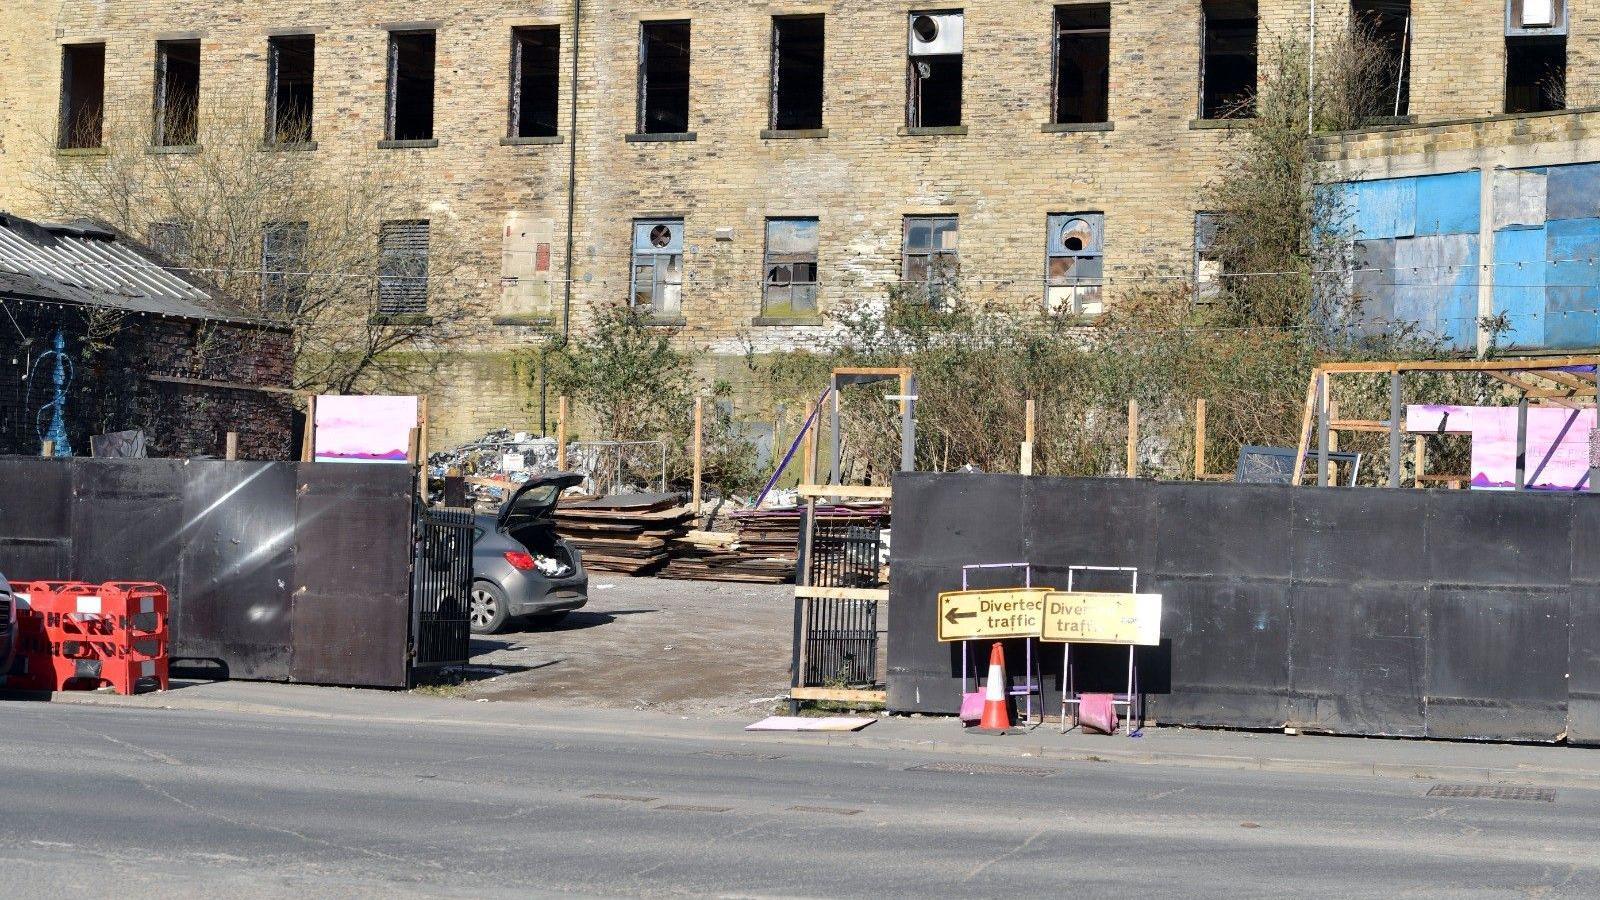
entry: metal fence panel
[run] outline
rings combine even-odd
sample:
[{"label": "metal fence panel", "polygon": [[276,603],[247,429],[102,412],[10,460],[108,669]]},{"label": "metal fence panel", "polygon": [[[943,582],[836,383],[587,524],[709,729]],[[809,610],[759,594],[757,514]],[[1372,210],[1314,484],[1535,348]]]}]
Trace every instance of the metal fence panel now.
[{"label": "metal fence panel", "polygon": [[413,666],[418,669],[464,664],[470,656],[469,598],[472,581],[472,561],[475,533],[471,511],[463,509],[423,510],[419,517],[418,553],[413,572]]}]

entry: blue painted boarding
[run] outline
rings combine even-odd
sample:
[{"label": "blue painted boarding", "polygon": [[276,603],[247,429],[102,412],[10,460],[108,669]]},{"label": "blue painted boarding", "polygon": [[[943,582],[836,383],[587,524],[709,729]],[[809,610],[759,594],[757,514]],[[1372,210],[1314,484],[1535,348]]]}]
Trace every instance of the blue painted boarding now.
[{"label": "blue painted boarding", "polygon": [[1419,236],[1445,234],[1477,234],[1480,226],[1481,177],[1477,171],[1416,177],[1415,196],[1414,233]]},{"label": "blue painted boarding", "polygon": [[1510,228],[1494,234],[1495,271],[1494,278],[1494,313],[1508,317],[1510,329],[1498,338],[1502,347],[1531,348],[1543,347],[1545,339],[1547,234],[1545,228]]}]

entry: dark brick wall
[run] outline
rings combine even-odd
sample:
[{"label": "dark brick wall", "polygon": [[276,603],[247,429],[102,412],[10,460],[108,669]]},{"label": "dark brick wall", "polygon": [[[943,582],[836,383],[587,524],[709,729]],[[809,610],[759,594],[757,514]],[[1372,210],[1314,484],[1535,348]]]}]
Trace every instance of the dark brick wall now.
[{"label": "dark brick wall", "polygon": [[71,375],[64,415],[74,453],[88,456],[90,434],[132,429],[145,430],[149,455],[164,457],[222,456],[226,431],[239,432],[241,459],[284,460],[297,456],[293,401],[285,394],[153,381],[148,375],[178,376],[247,385],[289,387],[292,376],[292,348],[289,334],[247,326],[133,314],[93,324],[81,308],[0,299],[5,316],[0,316],[0,454],[38,454],[41,431],[49,427],[54,386],[53,338],[60,330]]}]

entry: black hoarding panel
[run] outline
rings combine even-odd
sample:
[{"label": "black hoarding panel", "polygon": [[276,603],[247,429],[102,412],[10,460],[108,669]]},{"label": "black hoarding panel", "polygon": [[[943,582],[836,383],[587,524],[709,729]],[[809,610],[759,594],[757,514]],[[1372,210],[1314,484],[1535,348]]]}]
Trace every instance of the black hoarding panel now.
[{"label": "black hoarding panel", "polygon": [[1301,584],[1294,589],[1290,683],[1296,696],[1296,724],[1312,730],[1345,731],[1377,735],[1420,736],[1426,734],[1422,698],[1425,671],[1426,595],[1422,588],[1388,583],[1358,584],[1341,585]]},{"label": "black hoarding panel", "polygon": [[[1570,599],[1569,659],[1570,677],[1568,684],[1568,740],[1573,743],[1600,744],[1600,586],[1592,583],[1577,583],[1571,588]],[[1591,536],[1597,533],[1589,530]]]},{"label": "black hoarding panel", "polygon": [[108,581],[150,581],[164,585],[172,597],[181,598],[184,589],[179,575],[178,559],[185,536],[182,485],[187,476],[185,461],[164,459],[102,460],[85,459],[73,461],[72,529],[74,554],[72,578],[98,583]]},{"label": "black hoarding panel", "polygon": [[[959,644],[943,644],[937,640],[936,617],[938,593],[961,588],[959,565],[941,565],[899,561],[893,563],[888,610],[887,638],[888,706],[891,711],[953,714],[960,709]],[[902,508],[897,499],[897,510]]]},{"label": "black hoarding panel", "polygon": [[1171,694],[1153,705],[1163,722],[1260,728],[1281,727],[1289,717],[1289,644],[1292,622],[1287,581],[1153,577],[1141,581],[1141,590],[1163,594],[1162,636],[1171,641]]},{"label": "black hoarding panel", "polygon": [[1157,570],[1169,574],[1257,578],[1289,577],[1287,545],[1291,527],[1290,487],[1271,485],[1243,485],[1181,482],[1160,484],[1151,565]]},{"label": "black hoarding panel", "polygon": [[1425,539],[1422,524],[1425,492],[1359,488],[1302,488],[1289,490],[1295,514],[1290,539],[1291,565],[1295,579],[1334,581],[1340,583],[1369,580],[1399,582],[1416,579],[1420,573],[1418,561],[1424,557]]},{"label": "black hoarding panel", "polygon": [[1024,496],[1026,505],[1026,553],[1031,562],[1059,566],[1076,565],[1125,566],[1147,564],[1155,520],[1155,502],[1159,488],[1155,482],[1133,479],[1097,479],[1027,478]]},{"label": "black hoarding panel", "polygon": [[896,532],[893,557],[910,561],[936,561],[946,565],[1016,561],[1024,558],[1025,534],[1022,492],[1025,479],[1019,476],[968,474],[937,475],[915,473],[894,475],[894,501],[896,520],[914,519],[918,527],[907,530],[904,538]]},{"label": "black hoarding panel", "polygon": [[1426,713],[1429,737],[1552,741],[1566,729],[1567,665],[1570,599],[1567,591],[1504,588],[1454,587],[1428,589],[1428,659]]},{"label": "black hoarding panel", "polygon": [[298,491],[294,589],[291,618],[294,652],[291,676],[297,681],[358,686],[403,687],[407,685],[407,654],[410,625],[410,562],[412,554],[413,474],[409,466],[386,464],[323,464],[297,464]]},{"label": "black hoarding panel", "polygon": [[1428,497],[1427,531],[1430,539],[1424,559],[1429,580],[1434,584],[1539,585],[1566,585],[1571,577],[1572,497],[1538,492],[1459,491],[1418,492]]},{"label": "black hoarding panel", "polygon": [[60,460],[17,457],[0,458],[0,573],[13,582],[65,579],[71,574],[71,462]]},{"label": "black hoarding panel", "polygon": [[294,576],[293,552],[295,540],[294,466],[290,463],[192,461],[184,470],[183,525],[178,543],[182,587],[181,602],[174,602],[171,655],[179,659],[212,661],[231,678],[286,681],[291,675],[290,591]]}]

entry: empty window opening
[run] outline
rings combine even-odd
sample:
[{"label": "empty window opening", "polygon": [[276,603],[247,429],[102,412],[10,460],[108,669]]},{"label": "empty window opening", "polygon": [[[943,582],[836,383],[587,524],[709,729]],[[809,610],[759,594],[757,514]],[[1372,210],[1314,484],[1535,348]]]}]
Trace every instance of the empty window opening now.
[{"label": "empty window opening", "polygon": [[1047,248],[1046,305],[1049,312],[1086,316],[1099,315],[1102,311],[1104,214],[1097,212],[1050,214],[1047,224],[1048,243]]},{"label": "empty window opening", "polygon": [[315,37],[311,35],[273,36],[269,41],[268,143],[289,144],[310,142],[313,138],[315,51]]},{"label": "empty window opening", "polygon": [[62,80],[60,104],[59,146],[68,149],[96,148],[101,146],[104,114],[105,66],[105,44],[66,45],[62,49]]},{"label": "empty window opening", "polygon": [[1408,115],[1411,59],[1411,13],[1409,0],[1351,0],[1351,26],[1358,38],[1372,45],[1379,58],[1378,72],[1374,73],[1382,82],[1375,86],[1380,94],[1374,105],[1384,115],[1401,116]]},{"label": "empty window opening", "polygon": [[1510,36],[1506,41],[1505,113],[1530,113],[1566,109],[1567,48],[1565,35],[1555,36]]},{"label": "empty window opening", "polygon": [[1195,216],[1194,259],[1194,300],[1198,303],[1214,303],[1219,299],[1222,291],[1223,264],[1219,251],[1219,236],[1223,216],[1215,212],[1197,212]]},{"label": "empty window opening", "polygon": [[1110,10],[1107,4],[1060,6],[1056,10],[1055,76],[1053,121],[1059,124],[1108,122],[1110,38]]},{"label": "empty window opening", "polygon": [[638,126],[640,133],[659,134],[688,133],[690,88],[691,33],[689,21],[641,22],[641,32],[638,93],[639,99]]},{"label": "empty window opening", "polygon": [[1204,25],[1202,74],[1201,119],[1253,117],[1257,78],[1257,10],[1254,0],[1207,0],[1203,3]]},{"label": "empty window opening", "polygon": [[953,127],[961,125],[963,66],[964,16],[960,11],[947,12],[912,12],[908,24],[907,126],[913,128]]},{"label": "empty window opening", "polygon": [[198,103],[200,83],[200,42],[195,40],[157,42],[154,107],[154,143],[159,146],[190,146],[196,143],[198,128]]},{"label": "empty window opening", "polygon": [[952,291],[959,276],[959,219],[954,216],[906,216],[904,224],[902,273],[903,288],[908,299],[924,301],[938,307]]},{"label": "empty window opening", "polygon": [[424,315],[427,310],[429,236],[428,220],[397,220],[380,223],[379,243],[378,314],[385,316]]},{"label": "empty window opening", "polygon": [[778,17],[773,20],[771,127],[776,130],[818,129],[823,127],[825,22],[822,16]]},{"label": "empty window opening", "polygon": [[263,311],[271,315],[296,315],[302,309],[309,275],[306,270],[308,222],[276,222],[265,225],[262,232],[261,279],[261,304]]},{"label": "empty window opening", "polygon": [[389,140],[400,141],[432,140],[433,134],[436,32],[431,31],[390,32],[389,56],[387,136]]},{"label": "empty window opening", "polygon": [[184,265],[190,260],[192,249],[192,241],[190,227],[185,223],[166,221],[151,223],[148,228],[148,245],[162,261],[176,267]]},{"label": "empty window opening", "polygon": [[813,218],[774,218],[767,219],[763,315],[775,318],[804,317],[816,314],[818,270],[818,220]]},{"label": "empty window opening", "polygon": [[511,136],[516,137],[552,137],[558,134],[559,61],[560,33],[557,26],[514,28],[512,41]]},{"label": "empty window opening", "polygon": [[683,283],[683,221],[678,219],[636,220],[633,230],[632,261],[632,305],[642,313],[658,318],[672,318],[680,315]]}]

